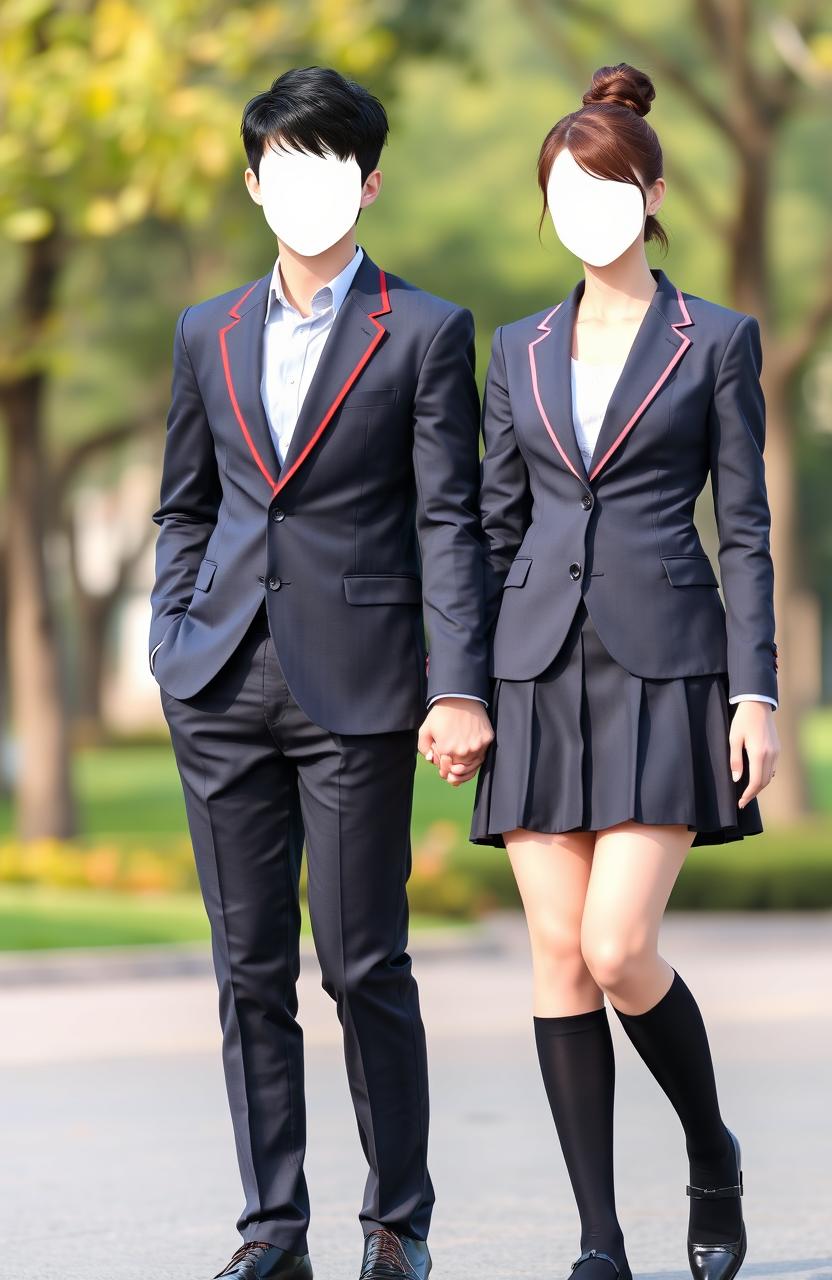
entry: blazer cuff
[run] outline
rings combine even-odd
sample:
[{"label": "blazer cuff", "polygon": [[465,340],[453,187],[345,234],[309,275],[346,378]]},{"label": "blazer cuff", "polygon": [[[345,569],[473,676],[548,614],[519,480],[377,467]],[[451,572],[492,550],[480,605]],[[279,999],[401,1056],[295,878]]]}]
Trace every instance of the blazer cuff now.
[{"label": "blazer cuff", "polygon": [[441,693],[432,695],[428,701],[427,706],[428,709],[439,699],[452,697],[472,700],[480,702],[487,708],[488,704],[486,700],[477,695],[466,693],[450,692],[448,693]]},{"label": "blazer cuff", "polygon": [[761,701],[768,702],[773,708],[777,709],[778,705],[777,700],[767,695],[759,694],[737,694],[729,698],[729,703],[738,703],[742,701]]}]

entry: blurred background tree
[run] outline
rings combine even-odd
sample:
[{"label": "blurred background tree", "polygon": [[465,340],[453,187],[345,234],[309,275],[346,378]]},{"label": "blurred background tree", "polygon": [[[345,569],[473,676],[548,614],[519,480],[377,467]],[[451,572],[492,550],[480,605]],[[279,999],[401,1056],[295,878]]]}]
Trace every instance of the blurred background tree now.
[{"label": "blurred background tree", "polygon": [[[239,125],[243,103],[283,66],[317,60],[338,65],[348,73],[388,84],[403,47],[412,54],[437,50],[454,5],[426,3],[369,4],[354,0],[309,0],[230,5],[179,0],[101,0],[91,3],[9,0],[0,11],[0,170],[0,229],[18,253],[4,291],[4,336],[0,354],[0,405],[6,433],[6,497],[3,542],[8,661],[19,762],[16,784],[17,824],[22,836],[72,834],[78,827],[70,781],[67,673],[62,668],[49,570],[73,576],[82,631],[81,706],[94,717],[108,618],[143,546],[129,545],[108,593],[86,593],[72,554],[67,492],[91,459],[116,454],[139,433],[154,430],[163,409],[164,358],[160,347],[129,342],[150,307],[167,340],[166,303],[199,289],[201,262],[187,257],[189,230],[211,219],[216,235],[223,225],[215,218],[218,193],[240,156]],[[96,321],[103,319],[119,346],[113,367],[134,364],[100,420],[73,434],[50,394],[67,366],[69,348],[86,337],[87,377],[106,353],[92,341]],[[121,291],[105,287],[70,306],[69,273],[85,273],[90,255],[117,270]],[[184,252],[191,279],[185,287],[182,269],[160,273],[177,249]]]},{"label": "blurred background tree", "polygon": [[[772,505],[782,700],[777,721],[784,747],[776,784],[764,795],[764,818],[795,823],[807,804],[803,765],[808,747],[814,804],[829,799],[832,723],[807,714],[832,685],[830,625],[819,625],[819,601],[832,621],[832,544],[827,493],[832,474],[829,229],[831,171],[817,160],[827,151],[832,30],[829,5],[706,0],[666,9],[547,0],[459,0],[455,5],[379,2],[193,6],[176,0],[144,4],[39,4],[10,0],[1,12],[0,228],[8,250],[0,264],[6,338],[0,351],[0,410],[6,431],[4,552],[8,658],[18,747],[18,829],[28,834],[68,832],[76,826],[67,764],[69,725],[76,745],[106,730],[101,703],[102,674],[128,587],[145,589],[141,568],[154,535],[146,499],[124,482],[141,458],[158,482],[174,318],[183,305],[251,280],[271,268],[275,240],[243,190],[239,121],[245,100],[289,65],[328,63],[361,80],[382,96],[392,119],[381,200],[360,221],[360,238],[377,262],[474,309],[481,381],[493,327],[551,304],[573,285],[582,270],[545,224],[539,241],[535,167],[539,143],[555,119],[576,108],[596,66],[628,60],[653,75],[658,93],[650,118],[664,145],[668,194],[661,216],[672,241],[664,269],[684,289],[758,314],[763,328],[768,425],[767,468]],[[83,573],[91,510],[103,491],[115,567],[105,582]],[[718,543],[707,489],[696,514],[712,557]],[[472,796],[465,790],[456,797],[461,843]]]}]

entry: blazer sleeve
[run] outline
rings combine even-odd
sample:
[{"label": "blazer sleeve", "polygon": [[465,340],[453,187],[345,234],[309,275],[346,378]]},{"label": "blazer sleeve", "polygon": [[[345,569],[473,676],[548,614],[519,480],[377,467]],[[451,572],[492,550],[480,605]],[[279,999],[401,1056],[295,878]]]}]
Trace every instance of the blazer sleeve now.
[{"label": "blazer sleeve", "polygon": [[530,523],[532,502],[529,476],[525,461],[517,445],[508,390],[501,326],[494,333],[483,399],[482,429],[484,448],[481,466],[480,493],[481,518],[486,544],[485,587],[487,632],[491,634],[499,611],[503,582]]},{"label": "blazer sleeve", "polygon": [[152,513],[152,520],[160,526],[155,548],[155,579],[150,598],[152,609],[149,639],[150,667],[153,671],[152,655],[158,647],[170,622],[177,614],[186,610],[191,600],[198,569],[216,522],[222,494],[213,438],[186,344],[184,328],[189,307],[185,307],[178,318],[174,335],[171,399],[167,422],[158,508]]},{"label": "blazer sleeve", "polygon": [[753,315],[744,315],[731,334],[718,369],[708,418],[711,482],[719,542],[718,558],[726,614],[729,697],[752,692],[778,700],[777,659],[773,597],[773,566],[770,551],[770,513],[767,496],[763,453],[765,441],[765,402],[761,385],[762,351],[759,322]]},{"label": "blazer sleeve", "polygon": [[474,321],[468,308],[455,308],[444,320],[430,342],[420,370],[414,400],[413,464],[416,487],[416,526],[421,560],[423,607],[430,648],[427,702],[443,695],[470,695],[486,701],[490,695],[483,618],[483,549],[478,504],[479,460],[479,396],[475,379]]}]

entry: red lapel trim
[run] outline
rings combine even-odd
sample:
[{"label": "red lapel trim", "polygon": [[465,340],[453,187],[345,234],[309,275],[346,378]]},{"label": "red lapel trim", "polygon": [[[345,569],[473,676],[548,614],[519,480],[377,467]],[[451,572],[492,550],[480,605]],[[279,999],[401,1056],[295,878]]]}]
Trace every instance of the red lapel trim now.
[{"label": "red lapel trim", "polygon": [[528,347],[533,392],[537,407],[547,431],[564,462],[572,473],[585,485],[585,479],[579,473],[566,453],[552,427],[545,410],[539,391],[534,348],[550,334],[549,322],[562,304],[558,303],[544,318],[537,327],[541,331],[541,336],[530,343]]},{"label": "red lapel trim", "polygon": [[242,318],[237,311],[260,282],[254,282],[229,310],[232,321],[219,331],[219,338],[224,374],[231,403],[237,420],[256,463],[272,489],[275,487],[275,482],[263,461],[252,439],[238,402],[233,384],[227,348],[226,335]]},{"label": "red lapel trim", "polygon": [[376,310],[368,313],[368,317],[374,324],[376,331],[366,349],[338,392],[309,440],[288,471],[281,473],[279,481],[274,487],[273,496],[276,496],[305,460],[325,430],[344,397],[370,358],[387,331],[383,325],[379,324],[376,317],[390,313],[392,309],[390,304],[385,272],[379,268],[379,289],[382,305]]},{"label": "red lapel trim", "polygon": [[304,449],[287,472],[281,474],[279,481],[275,481],[262,459],[254,443],[240,408],[234,388],[227,348],[226,335],[242,318],[238,310],[256,287],[259,281],[251,285],[229,310],[232,321],[218,331],[224,374],[230,400],[237,420],[253,458],[272,490],[272,497],[276,496],[307,457],[328,425],[344,397],[362,370],[387,331],[378,321],[377,317],[390,313],[392,309],[389,298],[385,272],[379,268],[379,287],[381,306],[367,315],[377,329],[369,344],[330,405]]},{"label": "red lapel trim", "polygon": [[681,339],[681,343],[671,358],[668,364],[640,404],[606,452],[598,461],[590,474],[588,479],[593,480],[633,427],[640,416],[657,393],[659,389],[693,341],[685,334],[679,333],[680,329],[693,323],[682,296],[678,285],[676,289],[678,302],[683,319],[670,325]]}]

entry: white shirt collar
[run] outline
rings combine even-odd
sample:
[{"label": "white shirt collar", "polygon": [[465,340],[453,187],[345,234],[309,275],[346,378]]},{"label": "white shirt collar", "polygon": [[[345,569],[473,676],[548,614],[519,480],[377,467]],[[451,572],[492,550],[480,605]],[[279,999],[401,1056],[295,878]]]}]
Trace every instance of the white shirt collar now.
[{"label": "white shirt collar", "polygon": [[[337,313],[345,298],[364,255],[363,249],[358,245],[353,257],[342,271],[315,292],[311,301],[311,311],[313,316],[332,307],[333,316]],[[279,255],[274,264],[270,282],[265,319],[265,324],[269,322],[275,300],[297,315],[296,310],[286,297],[279,267]]]}]

